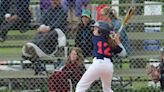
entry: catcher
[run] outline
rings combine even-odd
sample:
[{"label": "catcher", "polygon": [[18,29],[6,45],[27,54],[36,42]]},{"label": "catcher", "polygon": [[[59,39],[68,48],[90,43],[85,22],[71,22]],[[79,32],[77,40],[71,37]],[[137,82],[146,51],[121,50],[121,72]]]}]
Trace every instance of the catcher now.
[{"label": "catcher", "polygon": [[159,79],[161,86],[162,91],[164,91],[164,47],[162,48],[161,49],[162,55],[162,59],[160,64],[159,66],[160,70],[159,68],[160,75],[160,79]]},{"label": "catcher", "polygon": [[150,79],[156,83],[159,81],[160,81],[160,83],[162,91],[164,91],[164,47],[160,49],[160,50],[162,54],[161,58],[161,62],[160,62],[159,66],[156,67],[152,65],[151,64],[149,68],[147,68],[147,74],[152,78]]}]

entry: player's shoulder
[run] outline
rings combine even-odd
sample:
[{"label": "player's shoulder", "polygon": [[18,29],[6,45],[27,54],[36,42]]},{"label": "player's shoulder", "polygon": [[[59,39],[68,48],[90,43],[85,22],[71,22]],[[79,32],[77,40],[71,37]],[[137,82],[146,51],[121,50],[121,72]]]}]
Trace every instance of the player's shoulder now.
[{"label": "player's shoulder", "polygon": [[105,37],[101,36],[93,36],[92,40],[93,38],[93,40],[98,42],[99,41],[105,41],[107,39]]},{"label": "player's shoulder", "polygon": [[121,19],[113,19],[112,22],[112,24],[116,25],[120,25],[121,23]]}]

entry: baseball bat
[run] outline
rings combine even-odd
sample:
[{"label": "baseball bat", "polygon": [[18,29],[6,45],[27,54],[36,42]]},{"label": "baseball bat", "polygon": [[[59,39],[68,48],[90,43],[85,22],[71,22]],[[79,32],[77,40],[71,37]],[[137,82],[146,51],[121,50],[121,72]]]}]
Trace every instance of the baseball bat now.
[{"label": "baseball bat", "polygon": [[122,24],[120,28],[117,33],[119,34],[122,30],[123,28],[126,24],[127,22],[128,24],[128,22],[134,13],[134,12],[136,8],[135,7],[131,7],[128,11],[124,19],[123,18]]}]

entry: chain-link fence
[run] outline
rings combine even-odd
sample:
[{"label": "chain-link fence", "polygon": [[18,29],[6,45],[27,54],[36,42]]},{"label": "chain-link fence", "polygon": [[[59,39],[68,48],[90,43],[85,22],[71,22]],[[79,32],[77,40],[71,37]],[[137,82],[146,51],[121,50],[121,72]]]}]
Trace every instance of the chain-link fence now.
[{"label": "chain-link fence", "polygon": [[[107,7],[111,7],[113,13],[117,17],[114,19],[123,20],[130,7],[135,7],[134,15],[132,17],[123,29],[125,33],[121,32],[121,40],[127,52],[127,57],[123,58],[116,56],[113,57],[114,71],[111,88],[112,88],[114,92],[161,92],[161,88],[164,87],[162,79],[163,81],[162,68],[159,69],[160,75],[160,81],[153,82],[150,76],[147,76],[146,67],[151,65],[158,67],[162,60],[160,48],[164,46],[164,6],[163,0],[0,0],[0,92],[71,92],[75,92],[76,85],[86,70],[91,64],[93,59],[92,56],[92,35],[93,29],[91,26],[96,21],[104,19],[101,13],[103,8]],[[88,92],[102,92],[102,88],[101,81],[98,79],[89,87]],[[112,26],[117,25],[112,22],[111,21]],[[74,64],[74,56],[77,58]],[[78,46],[81,50],[74,48]]]}]

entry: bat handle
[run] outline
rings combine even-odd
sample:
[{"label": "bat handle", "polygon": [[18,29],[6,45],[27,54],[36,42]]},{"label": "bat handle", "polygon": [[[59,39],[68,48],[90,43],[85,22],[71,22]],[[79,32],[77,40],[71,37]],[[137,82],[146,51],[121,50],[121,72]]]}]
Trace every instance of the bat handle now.
[{"label": "bat handle", "polygon": [[120,33],[122,30],[124,26],[123,23],[117,33],[117,34],[121,34]]},{"label": "bat handle", "polygon": [[[124,26],[123,23],[117,33],[119,35],[122,30]],[[108,35],[113,39],[114,39],[114,38],[113,34]]]}]

